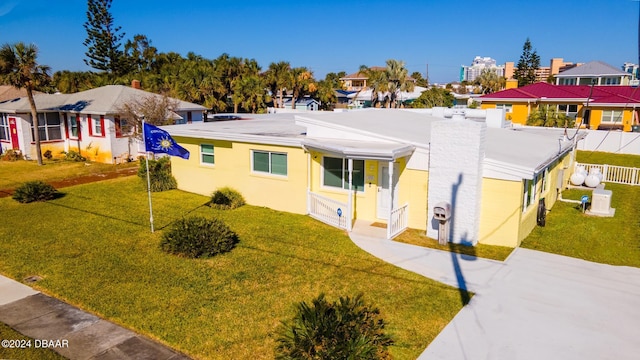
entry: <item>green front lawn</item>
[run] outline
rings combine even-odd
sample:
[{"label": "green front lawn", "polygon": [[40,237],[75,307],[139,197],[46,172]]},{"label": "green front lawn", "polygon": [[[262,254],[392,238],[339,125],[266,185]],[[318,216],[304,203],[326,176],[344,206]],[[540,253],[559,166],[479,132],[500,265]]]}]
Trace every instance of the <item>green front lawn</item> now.
[{"label": "green front lawn", "polygon": [[115,165],[91,162],[76,162],[57,160],[44,160],[44,165],[38,166],[36,161],[27,161],[22,160],[14,162],[4,161],[0,161],[0,190],[6,190],[15,188],[27,181],[41,180],[47,182],[64,180],[81,176],[101,174],[138,166],[137,162],[128,163]]},{"label": "green front lawn", "polygon": [[[461,296],[458,290],[395,267],[375,258],[356,247],[344,232],[325,225],[305,216],[279,212],[265,208],[245,206],[236,210],[214,210],[203,205],[209,198],[175,190],[153,194],[155,233],[150,233],[147,194],[141,181],[134,176],[62,189],[66,196],[44,203],[20,204],[9,198],[0,198],[1,219],[0,226],[0,273],[19,280],[34,275],[43,277],[34,287],[44,292],[161,341],[196,358],[217,359],[273,359],[274,331],[280,322],[293,315],[295,302],[311,300],[323,292],[331,300],[364,292],[365,300],[378,306],[396,343],[390,350],[396,359],[415,359],[461,308]],[[239,235],[240,243],[229,253],[206,260],[186,259],[163,253],[158,247],[163,229],[174,220],[189,214],[221,218]]]},{"label": "green front lawn", "polygon": [[[558,201],[548,214],[545,227],[536,227],[532,233],[521,243],[522,247],[563,255],[606,264],[640,267],[640,205],[638,201],[640,197],[640,187],[634,186],[607,183],[605,189],[612,190],[611,207],[616,209],[615,216],[610,218],[593,216],[583,214],[581,204],[569,203]],[[562,195],[566,199],[580,200],[582,195],[588,195],[591,201],[592,195],[590,190],[582,190],[575,189],[564,191]]]},{"label": "green front lawn", "polygon": [[631,167],[640,168],[640,155],[619,154],[615,154],[603,152],[581,151],[577,151],[576,159],[579,163],[596,164],[606,164],[611,165]]}]

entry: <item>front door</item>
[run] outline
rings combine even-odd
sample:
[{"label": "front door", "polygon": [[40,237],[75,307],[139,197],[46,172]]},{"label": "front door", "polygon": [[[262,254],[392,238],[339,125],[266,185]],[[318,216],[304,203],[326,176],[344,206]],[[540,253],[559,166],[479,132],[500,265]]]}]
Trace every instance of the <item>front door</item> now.
[{"label": "front door", "polygon": [[[377,218],[382,219],[388,219],[390,212],[390,200],[389,168],[388,163],[383,164],[381,163],[379,167],[378,180],[377,212]],[[394,185],[397,184],[398,174],[398,164],[394,164]],[[397,197],[398,192],[397,186],[394,186],[394,197],[393,201],[395,207],[398,202]]]},{"label": "front door", "polygon": [[9,118],[9,128],[11,141],[12,149],[19,149],[19,145],[17,129],[16,118]]}]

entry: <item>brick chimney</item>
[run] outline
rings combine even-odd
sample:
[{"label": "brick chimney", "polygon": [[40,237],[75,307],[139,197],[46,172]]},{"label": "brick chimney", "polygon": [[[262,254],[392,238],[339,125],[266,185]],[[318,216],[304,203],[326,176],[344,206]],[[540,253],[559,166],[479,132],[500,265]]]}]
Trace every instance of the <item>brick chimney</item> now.
[{"label": "brick chimney", "polygon": [[131,87],[135,89],[141,89],[141,87],[140,82],[141,81],[133,79],[131,83]]}]

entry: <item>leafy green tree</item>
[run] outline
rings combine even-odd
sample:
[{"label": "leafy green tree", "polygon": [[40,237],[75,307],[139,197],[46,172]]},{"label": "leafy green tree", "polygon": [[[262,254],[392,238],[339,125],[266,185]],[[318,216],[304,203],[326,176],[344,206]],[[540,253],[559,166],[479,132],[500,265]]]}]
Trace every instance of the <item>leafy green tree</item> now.
[{"label": "leafy green tree", "polygon": [[40,138],[39,133],[39,124],[33,91],[41,87],[49,84],[50,78],[48,74],[50,68],[45,65],[38,65],[37,60],[38,50],[36,46],[32,44],[29,45],[19,42],[13,45],[5,44],[0,49],[0,74],[8,84],[20,88],[26,89],[27,95],[31,110],[31,115],[34,130],[33,135],[36,148],[37,162],[39,166],[43,164]]},{"label": "leafy green tree", "polygon": [[150,71],[158,53],[157,49],[151,45],[151,41],[144,35],[138,34],[133,37],[132,41],[128,39],[124,46],[124,55],[129,64],[130,69],[135,72]]},{"label": "leafy green tree", "polygon": [[573,127],[576,120],[562,113],[558,113],[555,106],[545,105],[540,105],[537,110],[530,114],[527,119],[526,124],[532,126],[557,127]]},{"label": "leafy green tree", "polygon": [[379,309],[365,303],[360,294],[354,298],[342,297],[336,302],[328,302],[322,293],[309,304],[302,302],[297,305],[296,313],[291,321],[283,323],[278,330],[276,353],[276,359],[348,359],[352,360],[369,359],[389,359],[388,347],[393,345],[393,339],[384,333],[385,323],[380,317]]},{"label": "leafy green tree", "polygon": [[483,69],[481,73],[475,80],[475,84],[481,86],[481,94],[488,94],[499,91],[505,87],[506,83],[506,79],[498,75],[496,69]]},{"label": "leafy green tree", "polygon": [[449,90],[436,87],[432,87],[422,93],[419,98],[415,99],[411,104],[411,107],[416,108],[448,107],[453,107],[455,99],[453,95]]},{"label": "leafy green tree", "polygon": [[74,72],[65,70],[54,73],[52,81],[54,88],[58,91],[65,94],[83,91],[94,88],[96,81],[96,75],[90,72]]},{"label": "leafy green tree", "polygon": [[535,72],[540,66],[540,58],[536,50],[532,50],[532,46],[528,37],[523,46],[523,51],[521,56],[518,62],[517,67],[514,72],[514,78],[518,80],[518,86],[521,87],[536,82],[536,76]]},{"label": "leafy green tree", "polygon": [[95,69],[104,71],[117,76],[122,75],[128,72],[127,62],[121,47],[121,41],[125,34],[120,32],[121,28],[114,25],[114,19],[110,11],[112,0],[88,0],[87,20],[84,25],[84,27],[87,33],[87,37],[83,43],[87,48],[85,63]]}]

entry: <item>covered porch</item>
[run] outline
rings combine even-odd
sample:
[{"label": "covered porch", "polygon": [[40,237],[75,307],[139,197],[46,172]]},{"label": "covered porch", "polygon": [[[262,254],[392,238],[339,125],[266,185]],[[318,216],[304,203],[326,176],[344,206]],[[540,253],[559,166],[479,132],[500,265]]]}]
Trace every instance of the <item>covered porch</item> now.
[{"label": "covered porch", "polygon": [[307,212],[311,217],[331,225],[351,232],[356,219],[386,224],[386,238],[390,239],[398,235],[408,227],[408,203],[400,204],[398,194],[400,176],[408,158],[416,148],[411,145],[389,142],[379,142],[335,139],[305,139],[302,144],[307,153],[308,182],[307,187]]}]

